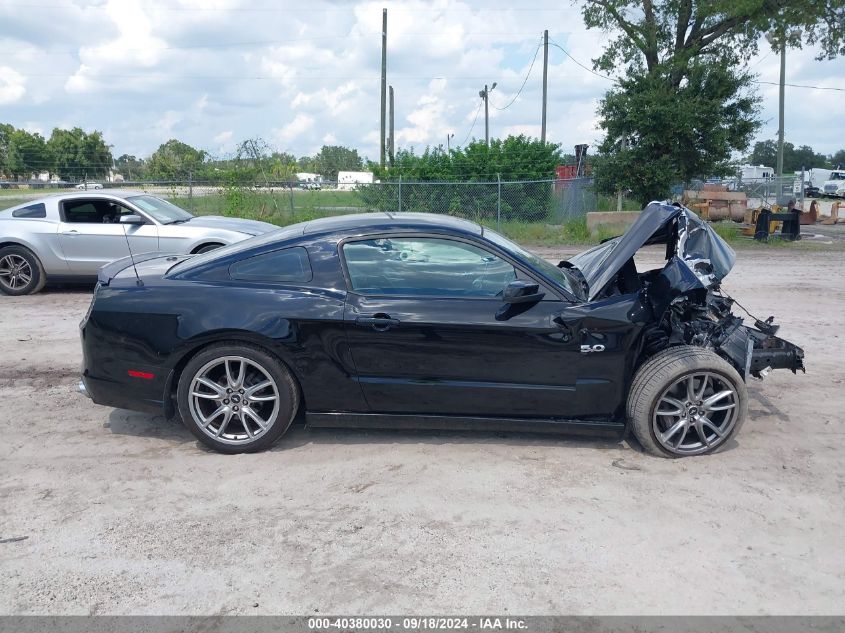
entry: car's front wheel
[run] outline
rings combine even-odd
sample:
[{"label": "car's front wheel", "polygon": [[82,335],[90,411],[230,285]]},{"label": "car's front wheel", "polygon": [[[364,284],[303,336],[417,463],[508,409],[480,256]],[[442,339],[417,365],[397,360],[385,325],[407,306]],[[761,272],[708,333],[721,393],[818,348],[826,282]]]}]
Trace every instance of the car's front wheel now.
[{"label": "car's front wheel", "polygon": [[681,345],[661,352],[642,365],[635,375],[628,398],[627,412],[632,431],[644,449],[653,454],[666,457],[679,457],[712,453],[722,448],[738,431],[745,419],[747,410],[747,390],[744,382],[733,366],[710,350]]},{"label": "car's front wheel", "polygon": [[182,372],[177,391],[178,408],[182,419],[191,432],[202,442],[217,451],[230,454],[259,451],[268,448],[283,435],[292,422],[299,405],[299,393],[295,382],[289,371],[271,355],[260,348],[245,344],[218,344],[204,350],[191,359]]},{"label": "car's front wheel", "polygon": [[0,291],[8,295],[20,295],[33,294],[42,289],[46,281],[46,276],[40,262],[36,256],[26,248],[21,246],[8,246],[0,250]]}]

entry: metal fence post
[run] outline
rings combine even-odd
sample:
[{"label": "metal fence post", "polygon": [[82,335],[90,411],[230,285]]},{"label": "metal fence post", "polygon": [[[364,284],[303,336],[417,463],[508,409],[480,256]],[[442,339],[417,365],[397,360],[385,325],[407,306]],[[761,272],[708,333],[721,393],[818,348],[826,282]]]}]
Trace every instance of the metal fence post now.
[{"label": "metal fence post", "polygon": [[501,230],[500,226],[501,222],[501,178],[500,174],[497,174],[497,227],[497,231]]},{"label": "metal fence post", "polygon": [[402,210],[402,178],[400,174],[398,184],[398,211],[401,212]]},{"label": "metal fence post", "polygon": [[188,184],[189,192],[188,190],[189,206],[193,209],[193,194],[192,173],[193,172],[189,171],[188,178]]}]

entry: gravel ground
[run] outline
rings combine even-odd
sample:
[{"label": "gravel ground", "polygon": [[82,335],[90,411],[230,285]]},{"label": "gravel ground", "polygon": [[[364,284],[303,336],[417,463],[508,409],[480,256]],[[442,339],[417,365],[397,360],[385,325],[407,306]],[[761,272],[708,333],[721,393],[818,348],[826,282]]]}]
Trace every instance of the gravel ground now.
[{"label": "gravel ground", "polygon": [[[671,461],[650,457],[626,443],[507,434],[372,432],[293,429],[273,450],[258,455],[222,456],[203,449],[182,426],[157,417],[96,406],[74,392],[80,360],[77,325],[90,300],[90,288],[50,290],[33,297],[0,297],[0,432],[0,614],[304,614],[319,613],[724,614],[840,614],[845,603],[845,540],[842,361],[845,339],[839,319],[845,300],[845,260],[842,252],[744,249],[724,288],[759,316],[778,315],[784,337],[806,347],[807,375],[776,372],[764,382],[750,384],[750,418],[735,442],[719,455]],[[544,249],[544,255],[557,259],[561,250]]]}]

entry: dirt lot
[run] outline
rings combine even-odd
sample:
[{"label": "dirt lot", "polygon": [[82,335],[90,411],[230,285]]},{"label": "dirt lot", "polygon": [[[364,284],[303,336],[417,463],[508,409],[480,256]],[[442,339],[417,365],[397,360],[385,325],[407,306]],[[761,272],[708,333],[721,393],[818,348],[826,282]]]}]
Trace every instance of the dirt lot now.
[{"label": "dirt lot", "polygon": [[724,287],[754,313],[778,316],[784,336],[806,347],[808,374],[777,373],[750,386],[750,419],[735,443],[719,455],[673,461],[649,457],[625,443],[492,434],[327,431],[296,428],[269,453],[228,457],[204,451],[183,427],[156,417],[99,407],[74,392],[80,359],[76,327],[90,300],[90,289],[54,290],[32,297],[0,298],[0,431],[0,613],[85,614],[368,613],[771,614],[838,614],[845,603],[845,448],[842,309],[845,304],[845,257],[842,252],[745,249]]}]

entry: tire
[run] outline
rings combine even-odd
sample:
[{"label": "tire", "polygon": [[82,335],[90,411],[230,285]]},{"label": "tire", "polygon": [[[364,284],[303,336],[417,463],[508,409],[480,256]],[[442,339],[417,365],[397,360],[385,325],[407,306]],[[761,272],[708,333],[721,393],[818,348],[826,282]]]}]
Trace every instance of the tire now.
[{"label": "tire", "polygon": [[210,346],[199,353],[187,363],[180,377],[177,390],[178,409],[183,422],[199,441],[219,452],[229,454],[256,452],[271,447],[289,428],[299,407],[299,389],[290,372],[272,355],[257,346],[238,343],[224,343]]},{"label": "tire", "polygon": [[209,252],[220,248],[223,244],[208,244],[196,250],[193,254],[201,254]]},{"label": "tire", "polygon": [[8,246],[0,250],[0,292],[8,295],[17,296],[37,293],[43,288],[46,282],[46,276],[42,265],[38,257],[28,249],[22,246]]},{"label": "tire", "polygon": [[679,346],[662,351],[645,362],[635,374],[627,400],[627,416],[631,430],[645,450],[654,455],[673,458],[713,453],[723,448],[740,429],[747,415],[747,391],[745,383],[735,368],[711,350],[688,346]]}]

